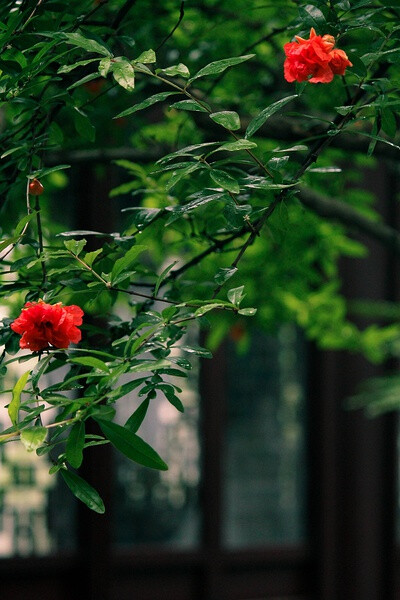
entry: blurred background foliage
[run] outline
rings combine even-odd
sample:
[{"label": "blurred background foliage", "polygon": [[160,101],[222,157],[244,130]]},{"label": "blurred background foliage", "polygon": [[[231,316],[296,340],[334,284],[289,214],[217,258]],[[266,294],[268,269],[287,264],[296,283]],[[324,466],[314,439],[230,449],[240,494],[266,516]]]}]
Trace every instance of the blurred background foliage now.
[{"label": "blurred background foliage", "polygon": [[[152,47],[157,55],[157,69],[184,63],[192,74],[212,61],[253,53],[255,57],[218,75],[198,80],[192,86],[192,93],[218,111],[237,111],[241,119],[240,135],[262,109],[290,94],[299,94],[256,131],[257,153],[279,182],[291,180],[314,142],[324,135],[361,81],[368,104],[349,125],[349,134],[338,135],[302,177],[301,186],[288,193],[229,279],[229,287],[245,284],[246,304],[259,309],[253,319],[241,319],[225,311],[203,317],[209,347],[213,349],[229,334],[243,352],[247,347],[249,327],[273,331],[284,322],[294,322],[322,347],[361,352],[374,363],[399,354],[400,331],[397,304],[382,298],[374,305],[373,297],[350,302],[343,294],[339,266],[344,256],[354,261],[354,269],[371,254],[357,233],[359,222],[384,223],[388,213],[389,198],[377,197],[364,181],[384,169],[394,177],[398,172],[398,149],[396,142],[399,76],[399,2],[332,0],[306,4],[293,0],[166,1],[154,7],[153,1],[87,1],[70,5],[52,0],[37,5],[32,22],[0,56],[4,95],[8,77],[15,80],[15,97],[8,90],[0,109],[0,136],[4,156],[0,175],[1,213],[0,226],[3,236],[9,235],[25,209],[26,148],[39,133],[31,128],[32,110],[49,111],[48,136],[42,146],[44,166],[68,164],[71,168],[47,174],[43,207],[46,239],[76,225],[75,209],[84,195],[86,173],[102,182],[123,237],[140,236],[140,243],[150,246],[144,278],[177,260],[180,265],[194,264],[169,280],[163,292],[173,299],[208,298],[215,286],[216,269],[229,269],[244,238],[239,236],[231,245],[218,247],[218,238],[222,230],[239,231],[243,223],[240,213],[226,201],[206,202],[194,212],[183,212],[171,218],[170,208],[185,203],[211,185],[208,171],[184,177],[171,186],[171,171],[157,172],[156,160],[189,144],[229,141],[229,136],[201,112],[191,112],[169,107],[180,98],[174,96],[128,116],[114,117],[154,94],[168,89],[161,82],[137,73],[134,92],[125,90],[109,77],[93,76],[90,63],[63,75],[57,73],[58,60],[50,61],[41,78],[24,78],[26,57],[32,50],[32,31],[40,30],[45,41],[46,31],[65,30],[68,24],[92,39],[106,42],[114,54],[134,59]],[[310,27],[335,36],[339,47],[345,49],[354,67],[328,85],[290,84],[283,79],[284,44],[298,34],[308,36]],[[311,210],[306,200],[309,190],[351,209],[352,221],[339,211],[327,220],[320,210],[320,200]],[[277,190],[246,189],[254,211],[272,202]],[[243,152],[229,172],[243,179],[252,167]],[[104,293],[105,303],[85,303],[85,311],[108,311],[115,298]],[[71,54],[79,59],[77,48],[65,45],[59,63]],[[25,1],[2,3],[2,17]],[[15,250],[15,258],[22,261],[29,251],[23,244]],[[64,290],[63,300],[79,301],[73,291]],[[167,209],[149,226],[153,209]],[[215,243],[215,249],[198,262],[195,258]],[[22,303],[18,293],[12,297],[13,310]],[[34,276],[36,267],[21,272],[23,277]]]}]

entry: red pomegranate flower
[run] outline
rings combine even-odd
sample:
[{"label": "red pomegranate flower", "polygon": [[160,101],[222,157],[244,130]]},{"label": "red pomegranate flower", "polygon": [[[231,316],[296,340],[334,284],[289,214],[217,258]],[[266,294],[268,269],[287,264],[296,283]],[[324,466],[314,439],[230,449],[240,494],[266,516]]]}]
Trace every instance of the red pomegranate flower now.
[{"label": "red pomegranate flower", "polygon": [[312,83],[329,83],[333,78],[335,74],[343,75],[347,66],[353,66],[344,51],[339,49],[334,48],[335,40],[333,36],[329,35],[320,36],[316,34],[315,29],[311,27],[309,40],[296,36],[296,41],[285,44],[284,49],[286,55],[286,59],[284,65],[284,75],[286,80],[290,82],[296,81],[301,82],[307,80]]},{"label": "red pomegranate flower", "polygon": [[67,348],[70,343],[78,343],[81,339],[81,331],[76,327],[82,324],[83,310],[76,305],[64,306],[61,302],[53,305],[45,303],[42,299],[37,302],[27,302],[21,312],[20,316],[11,323],[11,329],[22,336],[20,340],[20,348],[35,351],[39,351],[50,347],[63,348]]}]

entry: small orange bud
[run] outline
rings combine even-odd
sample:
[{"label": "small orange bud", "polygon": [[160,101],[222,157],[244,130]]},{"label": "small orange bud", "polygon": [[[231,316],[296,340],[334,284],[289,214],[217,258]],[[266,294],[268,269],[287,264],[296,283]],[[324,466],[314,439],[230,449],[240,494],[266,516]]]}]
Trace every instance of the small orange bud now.
[{"label": "small orange bud", "polygon": [[29,186],[29,193],[32,195],[40,195],[43,193],[44,189],[43,185],[41,183],[38,179],[35,178],[30,181]]}]

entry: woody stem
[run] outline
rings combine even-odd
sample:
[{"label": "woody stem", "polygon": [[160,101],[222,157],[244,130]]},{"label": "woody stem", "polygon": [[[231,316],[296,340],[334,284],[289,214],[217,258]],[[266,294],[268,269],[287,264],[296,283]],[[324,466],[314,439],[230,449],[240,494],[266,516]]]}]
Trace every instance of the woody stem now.
[{"label": "woody stem", "polygon": [[[38,254],[40,259],[42,258],[43,250],[43,235],[41,219],[40,212],[40,204],[39,197],[37,194],[35,197],[35,203],[36,219],[38,236],[39,250]],[[45,260],[41,260],[42,278],[42,288],[45,283],[47,279],[46,265],[44,261]]]}]

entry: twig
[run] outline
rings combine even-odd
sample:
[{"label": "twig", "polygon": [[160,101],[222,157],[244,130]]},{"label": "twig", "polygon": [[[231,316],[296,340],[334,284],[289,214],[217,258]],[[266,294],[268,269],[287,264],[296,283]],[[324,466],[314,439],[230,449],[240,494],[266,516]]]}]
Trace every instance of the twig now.
[{"label": "twig", "polygon": [[[37,226],[38,238],[39,246],[38,253],[38,257],[41,258],[43,251],[43,233],[41,219],[40,210],[40,205],[39,196],[36,194],[35,199],[36,220]],[[41,259],[42,277],[42,283],[41,287],[43,287],[46,282],[47,278],[47,274],[45,261]]]},{"label": "twig", "polygon": [[177,22],[171,31],[164,39],[155,50],[156,54],[162,46],[170,39],[181,23],[184,17],[184,0],[182,0],[180,7],[180,13],[179,18]]},{"label": "twig", "polygon": [[[118,12],[116,16],[111,25],[111,29],[115,31],[118,29],[121,23],[131,9],[135,5],[137,0],[127,0],[125,3]],[[106,41],[110,38],[112,34],[108,33],[105,37]]]}]

